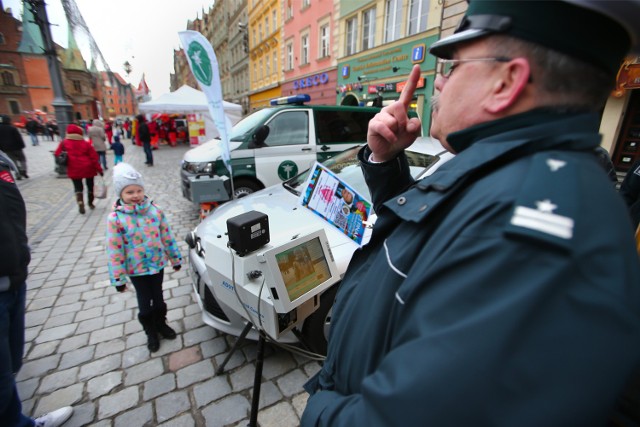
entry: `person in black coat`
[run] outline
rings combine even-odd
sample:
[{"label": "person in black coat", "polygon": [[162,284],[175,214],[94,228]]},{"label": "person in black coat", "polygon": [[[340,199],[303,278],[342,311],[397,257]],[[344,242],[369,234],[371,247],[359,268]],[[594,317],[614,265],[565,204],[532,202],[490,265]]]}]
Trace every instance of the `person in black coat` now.
[{"label": "person in black coat", "polygon": [[137,116],[138,124],[137,134],[139,139],[142,143],[146,158],[145,164],[148,166],[153,166],[153,157],[151,145],[151,135],[146,119],[144,115],[141,114]]},{"label": "person in black coat", "polygon": [[17,167],[19,172],[17,176],[18,179],[25,178],[29,178],[27,174],[27,167],[26,158],[23,151],[25,145],[22,136],[16,127],[11,124],[11,118],[7,115],[0,115],[0,150],[4,151],[15,164]]},{"label": "person in black coat", "polygon": [[25,126],[27,132],[30,136],[32,141],[32,145],[35,146],[39,145],[38,137],[37,134],[39,130],[39,125],[37,121],[33,118],[30,118],[27,122]]},{"label": "person in black coat", "polygon": [[23,359],[26,292],[26,283],[30,253],[26,231],[26,210],[24,201],[13,178],[14,166],[10,160],[0,153],[0,327],[0,421],[1,425],[61,425],[73,414],[72,407],[64,407],[34,420],[22,414],[22,406],[15,381],[15,376],[21,368]]},{"label": "person in black coat", "polygon": [[637,160],[629,170],[621,185],[619,192],[627,204],[635,230],[640,223],[640,160]]}]

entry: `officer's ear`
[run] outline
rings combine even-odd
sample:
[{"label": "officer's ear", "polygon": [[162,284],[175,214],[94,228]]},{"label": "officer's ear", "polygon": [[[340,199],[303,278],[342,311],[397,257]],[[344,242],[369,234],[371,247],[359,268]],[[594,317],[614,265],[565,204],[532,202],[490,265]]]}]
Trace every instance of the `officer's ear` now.
[{"label": "officer's ear", "polygon": [[495,79],[493,83],[490,95],[485,102],[485,107],[487,111],[493,114],[499,114],[511,109],[519,109],[518,106],[522,104],[527,104],[531,102],[529,91],[529,85],[531,82],[531,68],[529,62],[526,58],[520,57],[503,63],[502,62],[496,63]]}]

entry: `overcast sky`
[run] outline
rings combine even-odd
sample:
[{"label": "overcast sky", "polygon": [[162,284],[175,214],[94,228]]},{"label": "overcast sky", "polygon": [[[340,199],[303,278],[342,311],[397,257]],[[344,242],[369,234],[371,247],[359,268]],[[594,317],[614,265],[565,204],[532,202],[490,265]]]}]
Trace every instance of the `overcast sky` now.
[{"label": "overcast sky", "polygon": [[[144,72],[153,99],[169,91],[169,77],[173,70],[173,50],[181,47],[177,32],[186,29],[187,21],[199,17],[213,5],[213,0],[110,0],[105,2],[93,0],[75,0],[80,11],[103,55],[112,71],[118,72],[123,78],[137,87]],[[50,22],[57,25],[52,27],[53,40],[62,46],[67,47],[67,24],[60,0],[47,0],[47,12]],[[22,19],[22,0],[2,0],[4,8],[10,7],[17,18]],[[91,60],[86,41],[77,39],[89,68]],[[133,68],[128,78],[123,68],[124,61],[129,61]]]}]

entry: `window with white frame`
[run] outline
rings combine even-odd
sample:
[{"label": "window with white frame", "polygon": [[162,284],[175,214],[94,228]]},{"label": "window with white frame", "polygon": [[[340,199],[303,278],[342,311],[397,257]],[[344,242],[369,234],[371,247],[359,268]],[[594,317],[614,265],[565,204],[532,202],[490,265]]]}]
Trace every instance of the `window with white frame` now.
[{"label": "window with white frame", "polygon": [[301,36],[301,59],[300,64],[308,64],[309,62],[309,34],[305,34]]},{"label": "window with white frame", "polygon": [[376,7],[364,11],[362,16],[363,22],[362,49],[362,50],[366,50],[375,47],[375,41]]},{"label": "window with white frame", "polygon": [[254,63],[254,68],[253,72],[254,82],[256,82],[258,81],[258,77],[257,64]]},{"label": "window with white frame", "polygon": [[265,35],[268,37],[270,33],[269,26],[269,16],[265,17]]},{"label": "window with white frame", "polygon": [[268,56],[267,55],[265,59],[266,77],[269,78],[271,74],[271,68],[270,57]]},{"label": "window with white frame", "polygon": [[277,19],[277,10],[274,9],[272,12],[272,21],[274,30],[275,32],[278,28]]},{"label": "window with white frame", "polygon": [[263,35],[262,26],[260,23],[258,26],[259,40],[259,42],[262,42],[263,38]]},{"label": "window with white frame", "polygon": [[288,20],[293,18],[293,7],[292,0],[289,0],[286,7],[286,19]]},{"label": "window with white frame", "polygon": [[290,42],[286,44],[286,69],[288,70],[292,70],[294,66],[293,59],[293,44],[294,43]]},{"label": "window with white frame", "polygon": [[264,76],[263,60],[261,58],[259,61],[259,68],[258,66],[259,72],[259,80],[262,80]]},{"label": "window with white frame", "polygon": [[402,12],[403,7],[402,0],[385,0],[385,43],[391,42],[400,38],[400,30],[402,19]]},{"label": "window with white frame", "polygon": [[310,6],[310,0],[302,0],[302,9],[304,9]]},{"label": "window with white frame", "polygon": [[329,56],[330,40],[329,25],[327,24],[320,27],[319,34],[320,46],[319,53],[320,53],[319,57],[324,58]]},{"label": "window with white frame", "polygon": [[429,8],[429,0],[410,0],[409,12],[408,17],[408,35],[412,35],[421,32],[425,31],[427,27],[427,23]]},{"label": "window with white frame", "polygon": [[354,17],[346,21],[346,55],[352,55],[356,53],[357,49],[356,42],[357,44],[357,16]]}]

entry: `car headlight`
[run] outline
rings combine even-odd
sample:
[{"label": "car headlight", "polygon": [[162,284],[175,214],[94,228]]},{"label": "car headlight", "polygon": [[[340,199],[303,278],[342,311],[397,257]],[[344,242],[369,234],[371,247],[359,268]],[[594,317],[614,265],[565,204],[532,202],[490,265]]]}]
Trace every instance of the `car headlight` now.
[{"label": "car headlight", "polygon": [[214,170],[214,162],[184,162],[183,169],[190,173],[197,174],[203,173],[206,174],[211,174]]}]

